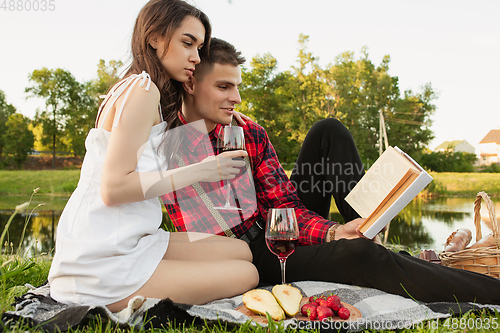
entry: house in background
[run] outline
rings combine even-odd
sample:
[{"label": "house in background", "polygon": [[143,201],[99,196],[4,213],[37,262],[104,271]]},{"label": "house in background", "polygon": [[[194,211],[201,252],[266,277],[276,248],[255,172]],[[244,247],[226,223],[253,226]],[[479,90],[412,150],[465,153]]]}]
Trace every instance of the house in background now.
[{"label": "house in background", "polygon": [[441,144],[434,149],[434,151],[439,152],[451,151],[452,152],[461,152],[466,153],[475,154],[475,148],[465,140],[455,140],[453,141],[446,141]]},{"label": "house in background", "polygon": [[479,158],[480,165],[490,165],[494,163],[500,163],[500,129],[496,129],[491,131],[479,142],[480,150],[480,160]]}]

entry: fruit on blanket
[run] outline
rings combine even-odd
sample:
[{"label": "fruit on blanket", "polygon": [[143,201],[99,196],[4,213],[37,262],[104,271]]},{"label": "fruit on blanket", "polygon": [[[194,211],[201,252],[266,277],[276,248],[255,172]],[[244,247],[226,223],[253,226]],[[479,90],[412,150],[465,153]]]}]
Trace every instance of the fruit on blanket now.
[{"label": "fruit on blanket", "polygon": [[315,303],[306,303],[301,307],[301,311],[302,315],[307,316],[309,316],[309,313],[313,310],[315,311],[317,306],[316,305]]},{"label": "fruit on blanket", "polygon": [[340,297],[336,295],[332,295],[327,298],[327,306],[336,312],[340,310],[339,309],[343,307],[340,300]]},{"label": "fruit on blanket", "polygon": [[266,290],[262,289],[253,289],[243,294],[243,302],[246,307],[251,311],[257,314],[266,315],[268,312],[273,320],[277,321],[285,319],[285,314],[283,310],[272,293]]},{"label": "fruit on blanket", "polygon": [[333,317],[334,313],[333,314],[333,310],[326,306],[321,306],[321,305],[316,308],[317,316],[317,320],[319,320],[321,321],[328,318]]},{"label": "fruit on blanket", "polygon": [[320,306],[323,306],[328,307],[328,303],[326,299],[322,298],[318,298],[316,301],[316,304]]},{"label": "fruit on blanket", "polygon": [[311,307],[311,308],[307,310],[307,315],[310,320],[316,320],[317,318],[317,309],[316,311],[317,307],[315,306]]},{"label": "fruit on blanket", "polygon": [[304,304],[301,308],[301,314],[305,316],[307,316],[307,309],[313,306],[314,306],[314,305],[310,303],[308,303]]},{"label": "fruit on blanket", "polygon": [[299,312],[300,308],[300,304],[302,299],[302,295],[299,289],[295,288],[290,285],[283,284],[285,285],[277,285],[273,287],[272,292],[277,301],[287,315],[291,317],[295,316]]},{"label": "fruit on blanket", "polygon": [[349,318],[350,317],[350,313],[349,309],[343,307],[338,310],[338,314],[340,318],[345,320]]}]

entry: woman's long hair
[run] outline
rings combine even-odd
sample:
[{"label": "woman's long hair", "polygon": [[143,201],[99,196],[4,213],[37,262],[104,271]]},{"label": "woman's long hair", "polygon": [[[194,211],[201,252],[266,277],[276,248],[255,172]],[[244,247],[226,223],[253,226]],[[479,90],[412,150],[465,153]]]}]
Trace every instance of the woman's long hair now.
[{"label": "woman's long hair", "polygon": [[[161,97],[160,102],[163,118],[167,123],[166,131],[182,124],[177,115],[182,105],[183,91],[182,83],[169,78],[166,71],[157,55],[156,50],[149,43],[152,37],[159,35],[165,38],[165,46],[168,47],[174,31],[179,27],[184,19],[189,16],[199,19],[205,29],[204,46],[200,52],[208,52],[211,35],[211,26],[208,17],[200,10],[181,0],[151,0],[141,10],[135,23],[131,42],[132,62],[125,76],[136,74],[146,71],[159,89]],[[180,143],[178,138],[170,138],[165,146],[169,157],[177,151]]]}]

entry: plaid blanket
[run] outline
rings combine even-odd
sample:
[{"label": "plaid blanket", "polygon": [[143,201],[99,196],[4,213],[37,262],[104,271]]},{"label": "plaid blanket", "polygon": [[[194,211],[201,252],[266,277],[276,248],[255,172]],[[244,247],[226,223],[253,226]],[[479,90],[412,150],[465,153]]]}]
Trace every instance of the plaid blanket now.
[{"label": "plaid blanket", "polygon": [[[104,306],[74,306],[58,303],[49,296],[49,286],[45,285],[38,288],[34,288],[15,301],[15,310],[2,313],[2,323],[7,326],[22,322],[32,327],[39,327],[50,332],[63,331],[85,325],[99,317],[102,322],[114,322],[118,327],[148,328],[157,328],[183,324],[200,324],[218,322],[223,322],[235,325],[246,323],[250,318],[235,309],[242,305],[242,295],[231,298],[214,301],[204,305],[190,305],[175,303],[168,299],[163,300],[138,297],[131,300],[127,308],[117,313],[112,313]],[[423,327],[424,321],[433,321],[437,326],[439,318],[444,318],[474,310],[486,309],[492,311],[500,311],[500,306],[469,303],[421,303],[413,300],[374,289],[334,283],[304,281],[291,284],[300,290],[304,296],[319,295],[332,292],[339,295],[343,302],[350,304],[360,310],[362,318],[355,321],[336,322],[300,321],[289,319],[282,322],[284,327],[307,330],[314,329],[324,332],[341,330],[354,332],[367,329],[388,330]],[[253,322],[252,325],[259,325]]]}]

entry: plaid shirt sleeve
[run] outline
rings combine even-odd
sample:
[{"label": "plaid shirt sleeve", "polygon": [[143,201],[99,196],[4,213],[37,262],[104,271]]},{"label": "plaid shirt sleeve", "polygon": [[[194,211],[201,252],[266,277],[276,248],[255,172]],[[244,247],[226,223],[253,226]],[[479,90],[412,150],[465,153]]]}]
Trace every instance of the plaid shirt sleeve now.
[{"label": "plaid shirt sleeve", "polygon": [[300,234],[299,245],[311,245],[324,243],[327,235],[328,229],[336,223],[325,219],[313,212],[309,210],[303,205],[298,196],[295,188],[285,173],[278,159],[274,148],[271,143],[265,130],[260,126],[252,122],[247,122],[245,128],[247,132],[246,140],[249,141],[247,145],[248,153],[252,160],[253,166],[253,175],[256,191],[259,212],[266,221],[267,217],[267,212],[269,208],[295,208],[295,210],[300,230]]}]

